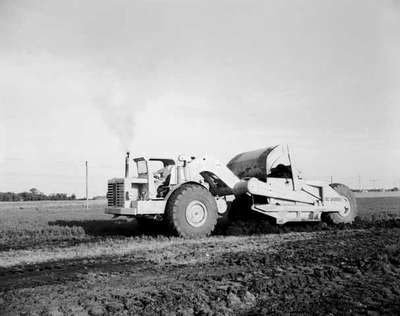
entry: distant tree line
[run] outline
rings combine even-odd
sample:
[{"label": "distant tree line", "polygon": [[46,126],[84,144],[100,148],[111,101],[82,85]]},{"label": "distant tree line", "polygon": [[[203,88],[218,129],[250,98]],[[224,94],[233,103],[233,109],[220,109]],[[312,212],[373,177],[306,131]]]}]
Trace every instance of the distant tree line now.
[{"label": "distant tree line", "polygon": [[381,189],[367,189],[363,190],[357,189],[352,189],[353,192],[398,192],[399,190],[399,188],[398,187],[394,187],[390,189],[379,188]]},{"label": "distant tree line", "polygon": [[26,192],[17,193],[13,192],[0,192],[0,201],[29,201],[52,200],[75,200],[76,198],[75,194],[71,194],[70,196],[64,193],[54,193],[46,195],[35,188],[33,188]]}]

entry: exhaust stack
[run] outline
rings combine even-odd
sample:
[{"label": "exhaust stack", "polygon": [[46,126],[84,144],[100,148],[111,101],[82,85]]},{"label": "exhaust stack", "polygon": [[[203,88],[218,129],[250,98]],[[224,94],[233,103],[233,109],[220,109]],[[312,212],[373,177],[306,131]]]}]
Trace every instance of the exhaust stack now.
[{"label": "exhaust stack", "polygon": [[129,163],[130,152],[128,152],[126,153],[125,164],[125,178],[129,177],[129,167],[130,161]]}]

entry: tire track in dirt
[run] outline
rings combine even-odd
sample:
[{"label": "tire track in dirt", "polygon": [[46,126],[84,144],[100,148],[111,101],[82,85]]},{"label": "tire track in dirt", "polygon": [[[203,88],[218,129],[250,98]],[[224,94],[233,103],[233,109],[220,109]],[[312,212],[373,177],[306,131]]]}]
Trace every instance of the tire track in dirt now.
[{"label": "tire track in dirt", "polygon": [[[7,266],[0,268],[0,290],[30,286],[59,283],[79,279],[79,274],[102,270],[119,272],[120,271],[132,271],[131,266],[135,270],[157,265],[184,265],[206,263],[212,261],[221,254],[228,253],[232,254],[244,251],[264,249],[268,254],[273,252],[284,243],[295,240],[313,239],[316,233],[293,233],[283,235],[272,235],[245,237],[214,238],[199,240],[188,240],[180,239],[176,242],[167,242],[156,244],[140,245],[139,250],[132,247],[133,251],[122,256],[118,255],[110,255],[64,260],[57,260],[40,262],[35,264]],[[95,252],[100,252],[98,248]]]},{"label": "tire track in dirt", "polygon": [[161,262],[170,257],[176,257],[177,254],[182,256],[196,249],[208,256],[207,251],[211,253],[222,251],[239,251],[244,248],[253,247],[260,247],[263,243],[267,243],[271,245],[294,239],[312,238],[314,233],[290,233],[292,234],[253,236],[244,236],[214,237],[199,239],[189,239],[175,238],[168,240],[161,240],[153,239],[149,241],[120,240],[86,244],[69,247],[57,247],[31,250],[18,250],[14,251],[0,252],[0,274],[10,268],[15,267],[20,269],[24,266],[39,264],[49,262],[64,261],[80,259],[95,259],[109,258],[116,256],[145,256],[151,254],[152,260]]}]

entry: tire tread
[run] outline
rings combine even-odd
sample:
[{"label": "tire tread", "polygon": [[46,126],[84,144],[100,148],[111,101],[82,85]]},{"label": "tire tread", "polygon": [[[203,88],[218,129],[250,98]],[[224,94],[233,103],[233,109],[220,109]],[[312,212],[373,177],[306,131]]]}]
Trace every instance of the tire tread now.
[{"label": "tire tread", "polygon": [[[211,194],[207,189],[200,185],[192,183],[188,184],[184,184],[173,192],[168,201],[166,206],[166,210],[165,215],[166,223],[170,231],[173,235],[180,236],[187,238],[194,237],[201,237],[210,235],[214,229],[217,223],[217,212],[216,203],[213,196]],[[214,208],[215,209],[208,209],[208,215],[207,215],[210,219],[209,224],[206,230],[194,231],[190,231],[181,225],[179,218],[184,215],[179,213],[183,212],[180,206],[182,202],[186,195],[191,193],[195,193],[197,191],[204,196],[203,197],[207,198]]]},{"label": "tire tread", "polygon": [[336,192],[345,197],[349,199],[351,207],[351,212],[348,216],[344,217],[337,213],[326,213],[325,220],[333,224],[350,223],[352,223],[357,215],[357,204],[356,199],[353,193],[346,185],[338,183],[334,183],[330,185]]}]

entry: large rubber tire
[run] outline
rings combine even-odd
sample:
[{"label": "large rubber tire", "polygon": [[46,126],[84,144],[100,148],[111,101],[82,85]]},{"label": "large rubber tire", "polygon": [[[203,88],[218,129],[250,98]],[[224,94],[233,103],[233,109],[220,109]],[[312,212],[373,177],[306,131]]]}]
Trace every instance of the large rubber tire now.
[{"label": "large rubber tire", "polygon": [[196,238],[210,235],[214,229],[217,222],[217,205],[214,197],[207,189],[200,185],[194,184],[184,184],[175,191],[173,192],[168,201],[165,214],[165,220],[172,234],[187,238]]},{"label": "large rubber tire", "polygon": [[218,235],[224,234],[226,230],[231,223],[231,220],[229,216],[232,205],[232,202],[227,201],[227,209],[224,213],[220,214],[218,214],[217,219],[217,223],[215,228],[213,232],[217,234]]},{"label": "large rubber tire", "polygon": [[353,192],[346,186],[342,184],[336,183],[330,185],[334,190],[342,196],[347,198],[348,199],[350,204],[350,208],[347,213],[348,214],[342,215],[338,213],[328,213],[324,214],[325,219],[329,222],[334,224],[347,223],[352,223],[357,215],[358,209],[357,211],[357,206],[356,199]]}]

